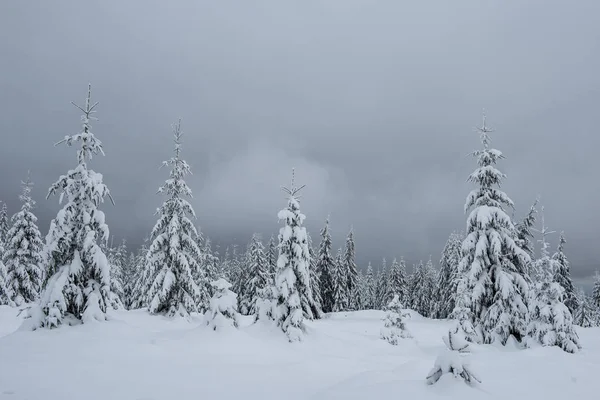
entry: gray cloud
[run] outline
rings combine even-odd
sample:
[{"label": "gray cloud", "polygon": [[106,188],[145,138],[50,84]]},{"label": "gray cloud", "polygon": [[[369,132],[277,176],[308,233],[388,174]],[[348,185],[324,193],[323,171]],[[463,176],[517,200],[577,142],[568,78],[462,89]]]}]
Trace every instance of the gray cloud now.
[{"label": "gray cloud", "polygon": [[351,225],[355,226],[360,263],[403,255],[410,261],[437,257],[450,231],[464,228],[463,202],[471,186],[464,181],[476,164],[467,154],[480,145],[474,129],[484,106],[495,129],[494,143],[508,158],[499,166],[509,176],[504,188],[517,204],[516,217],[522,216],[539,193],[552,228],[566,231],[574,275],[585,280],[600,264],[595,233],[600,217],[594,210],[600,196],[595,164],[600,90],[600,31],[596,21],[600,5],[592,0],[571,3],[537,0],[519,3],[445,2],[410,5],[395,1],[367,2],[342,0],[330,2],[204,2],[112,1],[84,4],[77,2],[5,2],[0,9],[0,99],[2,143],[0,150],[0,196],[15,211],[20,180],[30,168],[35,181],[42,231],[58,208],[57,199],[42,200],[48,185],[75,163],[75,150],[51,145],[78,128],[78,113],[68,102],[82,100],[87,82],[93,82],[93,97],[100,101],[95,132],[104,141],[107,157],[92,160],[92,167],[103,174],[118,204],[104,206],[113,235],[138,243],[154,224],[153,212],[162,199],[154,193],[168,173],[157,168],[171,153],[170,123],[182,116],[185,133],[184,153],[195,174],[190,179],[199,226],[216,241],[245,243],[254,230],[269,236],[277,231],[276,213],[285,203],[278,186],[288,183],[292,166],[297,168],[298,180],[307,184],[302,204],[313,239],[329,213],[337,246]]}]

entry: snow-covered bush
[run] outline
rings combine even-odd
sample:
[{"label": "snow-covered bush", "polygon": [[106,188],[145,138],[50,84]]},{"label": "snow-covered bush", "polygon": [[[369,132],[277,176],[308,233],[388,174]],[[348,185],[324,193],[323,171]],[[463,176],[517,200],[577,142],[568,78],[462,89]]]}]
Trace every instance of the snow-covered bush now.
[{"label": "snow-covered bush", "polygon": [[437,382],[443,374],[452,374],[456,379],[461,378],[469,385],[473,385],[477,383],[481,383],[481,381],[474,373],[469,364],[465,359],[465,357],[458,352],[446,349],[439,355],[435,361],[434,366],[426,378],[427,384],[431,385]]},{"label": "snow-covered bush", "polygon": [[394,295],[393,299],[387,306],[387,313],[383,320],[384,322],[384,326],[380,331],[380,335],[381,339],[387,340],[390,344],[394,345],[398,344],[399,339],[404,338],[410,338],[412,337],[406,326],[404,319],[407,315],[403,312],[403,308],[398,295]]},{"label": "snow-covered bush", "polygon": [[238,322],[239,316],[237,309],[237,295],[229,289],[233,286],[224,279],[221,278],[211,283],[215,291],[215,293],[210,300],[210,305],[209,309],[205,314],[205,323],[213,330],[221,330],[230,327],[237,328],[239,324]]}]

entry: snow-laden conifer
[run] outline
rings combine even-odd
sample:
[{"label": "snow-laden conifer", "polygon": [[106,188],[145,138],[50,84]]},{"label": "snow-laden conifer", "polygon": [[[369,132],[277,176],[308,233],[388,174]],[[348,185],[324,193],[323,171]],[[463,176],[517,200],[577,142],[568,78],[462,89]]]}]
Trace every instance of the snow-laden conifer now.
[{"label": "snow-laden conifer", "polygon": [[[10,228],[8,215],[6,203],[3,203],[0,209],[0,250],[4,248],[7,234]],[[0,251],[0,258],[2,257],[2,253]]]},{"label": "snow-laden conifer", "polygon": [[272,235],[269,242],[268,251],[269,273],[272,277],[274,279],[275,274],[278,255],[278,251],[277,248],[278,246],[273,236]]},{"label": "snow-laden conifer", "polygon": [[268,269],[268,261],[264,252],[264,247],[258,234],[254,234],[249,245],[247,260],[247,267],[249,271],[244,297],[240,302],[240,313],[244,315],[255,315],[258,313],[257,302],[260,298],[260,292],[266,287],[271,284]]},{"label": "snow-laden conifer", "polygon": [[584,328],[596,326],[596,309],[591,298],[585,294],[582,288],[578,288],[576,291],[577,301],[578,307],[575,312],[574,317],[574,323],[579,326]]},{"label": "snow-laden conifer", "polygon": [[392,295],[398,295],[400,303],[406,298],[407,287],[406,274],[404,262],[402,257],[400,262],[395,258],[394,258],[390,268],[388,284],[389,290]]},{"label": "snow-laden conifer", "polygon": [[107,258],[110,266],[111,276],[111,299],[110,303],[114,310],[125,308],[124,301],[125,296],[124,293],[124,271],[126,259],[126,243],[124,239],[123,242],[117,247],[110,247],[107,252]]},{"label": "snow-laden conifer", "polygon": [[314,300],[313,304],[312,313],[312,317],[315,319],[320,319],[322,316],[322,303],[320,287],[320,281],[317,268],[317,259],[312,243],[311,238],[307,231],[307,236],[309,249],[310,261],[310,268],[309,266],[311,292]]},{"label": "snow-laden conifer", "polygon": [[498,340],[504,345],[511,334],[518,340],[521,340],[526,330],[528,309],[525,303],[529,289],[525,275],[530,256],[519,247],[516,229],[503,207],[513,207],[513,202],[504,192],[497,188],[506,177],[494,166],[503,156],[501,152],[489,147],[490,141],[489,135],[491,131],[486,125],[484,115],[483,126],[479,128],[483,149],[472,153],[477,158],[478,168],[469,176],[469,180],[479,186],[468,195],[465,206],[465,211],[471,210],[467,220],[467,235],[462,246],[463,257],[459,269],[466,277],[467,289],[471,294],[468,306],[473,313],[476,327],[482,330],[484,342],[489,343]]},{"label": "snow-laden conifer", "polygon": [[201,252],[195,240],[198,233],[190,218],[196,218],[191,204],[183,197],[192,197],[192,192],[185,182],[185,176],[191,173],[189,165],[181,157],[181,144],[182,134],[180,120],[173,128],[175,147],[175,156],[166,161],[162,165],[171,168],[170,176],[157,192],[170,196],[157,211],[159,217],[151,233],[152,242],[146,255],[142,288],[147,297],[148,311],[153,314],[176,315],[187,317],[189,313],[197,311],[197,304],[208,304],[206,288],[197,286],[194,276],[200,267]]},{"label": "snow-laden conifer", "polygon": [[98,207],[110,193],[108,189],[102,182],[103,176],[88,168],[87,164],[95,154],[104,154],[101,141],[91,132],[91,121],[97,119],[93,116],[97,103],[91,104],[91,86],[89,86],[85,107],[75,106],[82,111],[82,132],[66,137],[57,144],[64,143],[70,146],[80,143],[81,146],[77,153],[78,164],[75,169],[69,171],[50,187],[47,198],[60,192],[60,202],[65,204],[51,222],[44,249],[45,273],[48,279],[40,301],[40,306],[32,308],[31,319],[27,323],[30,328],[35,329],[41,327],[56,327],[64,323],[70,324],[79,321],[86,322],[106,319],[106,311],[110,301],[110,267],[100,245],[107,242],[109,233],[104,214]]},{"label": "snow-laden conifer", "polygon": [[393,345],[398,345],[399,339],[406,338],[411,338],[412,336],[406,326],[405,319],[408,315],[404,311],[399,296],[395,294],[389,304],[384,308],[387,312],[383,320],[384,322],[384,326],[380,331],[380,337]]},{"label": "snow-laden conifer", "polygon": [[348,305],[347,284],[348,281],[347,270],[341,247],[337,253],[335,261],[335,267],[333,277],[333,311],[338,312],[347,310]]},{"label": "snow-laden conifer", "polygon": [[355,249],[354,232],[352,228],[351,228],[347,236],[345,245],[344,256],[344,262],[346,267],[347,285],[346,291],[348,298],[348,310],[356,310],[357,306],[356,301],[357,301],[358,281],[358,272],[355,258]]},{"label": "snow-laden conifer", "polygon": [[334,298],[334,287],[335,261],[332,255],[332,245],[331,236],[329,230],[329,218],[327,218],[324,226],[320,232],[321,240],[317,256],[317,269],[319,277],[323,312],[327,313],[333,311],[335,303]]},{"label": "snow-laden conifer", "polygon": [[[4,265],[0,259],[0,305],[5,305],[14,306],[14,304],[10,298],[10,296],[6,286],[6,269]],[[1,247],[0,245],[0,249],[1,251]]]},{"label": "snow-laden conifer", "polygon": [[411,288],[411,295],[410,308],[427,318],[429,314],[431,303],[428,280],[428,270],[421,260],[417,265],[414,266],[414,271],[412,275],[410,284]]},{"label": "snow-laden conifer", "polygon": [[535,227],[537,210],[536,207],[539,201],[540,200],[536,199],[525,218],[521,221],[515,225],[518,241],[519,246],[528,254],[531,260],[533,260],[535,256],[535,247],[533,241],[534,235],[532,231],[534,226]]},{"label": "snow-laden conifer", "polygon": [[2,260],[6,269],[6,289],[12,301],[18,306],[36,301],[42,289],[43,272],[42,267],[42,253],[43,244],[37,224],[37,218],[32,211],[36,203],[31,197],[31,190],[33,185],[28,176],[27,180],[22,183],[22,193],[19,198],[23,204],[20,211],[11,218],[12,225],[6,234],[4,250]]},{"label": "snow-laden conifer", "polygon": [[438,272],[433,265],[432,257],[431,256],[425,266],[425,276],[426,278],[424,286],[426,295],[429,300],[429,310],[426,316],[431,317],[436,305],[437,295],[438,290],[437,286],[438,276]]},{"label": "snow-laden conifer", "polygon": [[469,387],[482,382],[474,372],[464,355],[457,351],[446,349],[438,356],[434,364],[434,366],[426,378],[427,384],[432,385],[436,383],[444,374],[452,374],[457,379],[462,379]]},{"label": "snow-laden conifer", "polygon": [[127,258],[123,270],[123,299],[122,299],[124,307],[128,310],[131,309],[134,301],[133,296],[135,284],[137,278],[136,261],[136,256],[132,251]]},{"label": "snow-laden conifer", "polygon": [[455,305],[455,301],[457,294],[457,284],[459,276],[458,268],[461,257],[462,236],[454,231],[448,239],[444,248],[440,262],[440,269],[436,286],[437,286],[433,316],[434,318],[443,319],[448,318],[454,309]]},{"label": "snow-laden conifer", "polygon": [[557,262],[550,257],[546,236],[552,233],[546,228],[542,213],[541,245],[541,258],[536,261],[535,269],[538,275],[533,288],[534,295],[529,304],[529,322],[527,332],[529,345],[536,342],[544,346],[557,346],[569,353],[575,353],[580,349],[579,338],[573,326],[573,317],[563,302],[564,288],[553,280],[557,269]]},{"label": "snow-laden conifer", "polygon": [[564,303],[573,315],[578,306],[577,302],[577,298],[570,274],[570,264],[564,252],[564,246],[566,243],[564,232],[561,232],[558,247],[552,258],[556,263],[556,269],[554,279],[564,290],[563,299],[564,297]]},{"label": "snow-laden conifer", "polygon": [[372,265],[370,261],[369,263],[364,277],[364,294],[361,296],[363,304],[364,309],[374,309],[375,305],[376,283]]},{"label": "snow-laden conifer", "polygon": [[389,276],[387,270],[387,262],[385,258],[383,258],[381,268],[378,272],[376,286],[376,309],[384,309],[393,297],[393,293],[391,293],[389,283]]},{"label": "snow-laden conifer", "polygon": [[600,308],[600,272],[596,271],[594,277],[594,282],[592,290],[592,300],[593,304],[596,308]]},{"label": "snow-laden conifer", "polygon": [[203,274],[196,273],[197,285],[201,286],[204,285],[206,292],[212,297],[214,294],[214,288],[210,283],[222,277],[220,266],[220,261],[218,255],[213,251],[211,239],[206,236],[203,243],[198,245],[202,248],[201,249],[203,264],[200,272],[204,270],[204,280],[202,282]]},{"label": "snow-laden conifer", "polygon": [[295,187],[294,174],[292,171],[292,179],[290,188],[282,188],[288,196],[288,206],[279,212],[277,217],[286,224],[280,229],[279,238],[279,254],[275,279],[276,308],[273,314],[278,325],[286,334],[290,341],[296,341],[301,340],[305,329],[304,324],[305,312],[310,311],[313,301],[310,285],[310,275],[309,271],[310,259],[306,231],[302,224],[306,216],[300,212],[298,192],[305,186]]},{"label": "snow-laden conifer", "polygon": [[147,290],[149,285],[144,281],[145,269],[146,262],[145,262],[148,251],[148,238],[145,238],[142,245],[136,254],[135,259],[135,279],[133,283],[130,308],[133,309],[147,308],[148,304]]},{"label": "snow-laden conifer", "polygon": [[211,283],[215,289],[215,293],[211,299],[209,308],[205,314],[205,323],[211,329],[216,331],[231,328],[237,328],[239,324],[239,315],[237,309],[237,295],[229,289],[233,286],[224,279],[221,278]]}]

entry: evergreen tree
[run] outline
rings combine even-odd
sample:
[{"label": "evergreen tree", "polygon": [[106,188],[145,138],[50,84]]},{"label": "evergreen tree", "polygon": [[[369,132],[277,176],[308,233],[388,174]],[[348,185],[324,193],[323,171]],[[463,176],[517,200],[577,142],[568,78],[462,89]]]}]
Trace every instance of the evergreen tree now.
[{"label": "evergreen tree", "polygon": [[369,262],[365,276],[364,283],[364,299],[363,301],[365,309],[374,309],[376,300],[376,282],[371,263]]},{"label": "evergreen tree", "polygon": [[520,248],[515,227],[503,207],[513,207],[513,202],[505,193],[497,188],[505,177],[494,165],[503,157],[501,151],[489,148],[491,130],[485,125],[485,115],[480,129],[483,149],[472,153],[477,159],[479,167],[470,175],[469,180],[480,186],[468,195],[465,206],[465,211],[472,210],[467,220],[467,234],[462,247],[463,257],[460,264],[460,272],[466,275],[467,290],[471,294],[468,306],[474,315],[476,328],[482,331],[484,342],[489,343],[498,340],[504,345],[511,334],[520,342],[526,330],[528,285],[526,276],[530,256]]},{"label": "evergreen tree", "polygon": [[23,191],[20,199],[23,204],[20,211],[11,218],[12,226],[5,235],[5,246],[2,261],[6,269],[6,289],[12,300],[17,306],[37,300],[42,289],[43,274],[42,269],[42,258],[41,254],[43,245],[37,223],[37,217],[31,212],[36,203],[31,197],[32,184],[28,176],[27,180],[22,183]]},{"label": "evergreen tree", "polygon": [[264,252],[264,247],[258,234],[254,234],[250,243],[247,260],[248,264],[247,267],[249,271],[249,278],[245,284],[246,288],[244,297],[240,302],[240,313],[244,315],[256,315],[258,311],[256,303],[260,296],[260,291],[271,283],[268,270],[268,261]]},{"label": "evergreen tree", "polygon": [[[6,203],[3,203],[1,208],[0,209],[0,247],[4,249],[6,242],[6,236],[8,232],[9,228],[10,229]],[[0,253],[0,258],[2,257],[2,253]]]},{"label": "evergreen tree", "polygon": [[319,276],[323,312],[327,313],[333,311],[335,303],[334,300],[334,284],[335,262],[331,254],[332,243],[329,231],[329,218],[325,221],[325,225],[320,232],[321,238],[321,242],[319,248],[317,264],[317,269]]},{"label": "evergreen tree", "polygon": [[311,292],[313,296],[314,302],[314,306],[312,310],[312,314],[314,319],[320,319],[322,316],[322,301],[320,287],[320,282],[317,267],[317,258],[312,244],[312,240],[310,236],[307,231],[307,237],[309,249],[310,261],[310,280]]},{"label": "evergreen tree", "polygon": [[94,119],[95,108],[98,103],[91,104],[91,87],[89,85],[85,108],[77,106],[83,113],[82,119],[83,129],[80,133],[66,137],[60,142],[71,146],[80,142],[81,146],[77,153],[78,166],[61,177],[49,189],[48,197],[60,192],[60,200],[66,200],[63,208],[51,222],[44,250],[45,273],[48,280],[40,301],[40,308],[33,310],[30,328],[34,329],[41,327],[56,327],[62,324],[77,321],[105,320],[107,307],[110,300],[110,268],[100,244],[107,242],[109,233],[104,214],[98,207],[110,193],[108,189],[102,182],[102,175],[88,168],[87,163],[95,155],[100,154],[104,155],[102,144],[91,131],[90,121]]},{"label": "evergreen tree", "polygon": [[173,128],[175,147],[175,156],[164,162],[163,166],[171,167],[170,177],[166,180],[164,185],[159,188],[158,193],[166,193],[169,197],[157,211],[159,217],[151,233],[151,244],[146,255],[145,262],[142,289],[147,297],[146,302],[150,313],[171,316],[177,315],[187,317],[190,313],[198,310],[197,304],[208,304],[208,295],[204,287],[198,287],[194,276],[199,269],[198,263],[201,258],[201,253],[195,240],[197,233],[196,229],[190,218],[195,218],[195,213],[190,203],[184,197],[192,197],[192,192],[184,180],[185,176],[191,173],[190,166],[180,157],[182,134],[180,120]]},{"label": "evergreen tree", "polygon": [[578,306],[576,294],[570,274],[570,264],[564,252],[564,245],[567,243],[563,232],[561,232],[557,252],[551,257],[556,263],[556,268],[554,279],[564,290],[563,299],[564,297],[564,303],[573,315]]},{"label": "evergreen tree", "polygon": [[290,341],[296,341],[301,340],[305,329],[304,324],[305,313],[309,313],[314,302],[310,286],[310,259],[306,231],[302,225],[306,215],[300,213],[298,192],[305,186],[296,187],[294,181],[294,173],[292,173],[292,180],[290,188],[282,188],[288,196],[288,207],[278,212],[278,218],[286,223],[280,230],[279,237],[279,257],[277,263],[277,270],[275,278],[275,292],[277,297],[276,308],[273,313],[278,325],[286,334]]},{"label": "evergreen tree", "polygon": [[406,273],[404,263],[404,261],[401,257],[401,263],[399,263],[395,257],[390,268],[389,279],[389,290],[392,296],[398,295],[399,301],[406,298],[407,285],[406,278]]},{"label": "evergreen tree", "polygon": [[335,268],[333,278],[333,312],[339,312],[347,310],[348,305],[347,286],[348,278],[346,274],[347,270],[341,247],[337,253],[335,261]]},{"label": "evergreen tree", "polygon": [[529,305],[530,319],[527,331],[529,346],[531,342],[537,342],[544,346],[557,346],[570,353],[576,352],[581,348],[578,336],[573,326],[572,315],[562,301],[564,289],[554,279],[557,268],[557,262],[550,258],[546,236],[551,233],[546,228],[542,214],[542,237],[541,258],[536,261],[536,270],[539,274],[539,278],[535,281],[534,290],[535,295]]},{"label": "evergreen tree", "polygon": [[146,291],[148,287],[144,280],[145,276],[145,262],[148,251],[148,238],[145,238],[141,247],[135,257],[135,275],[132,292],[130,309],[134,309],[147,308],[148,305],[147,300],[147,293]]},{"label": "evergreen tree", "polygon": [[428,284],[428,271],[421,260],[418,265],[414,266],[414,270],[411,282],[412,291],[411,292],[412,296],[411,301],[411,308],[426,318],[429,314],[430,306],[431,305]]},{"label": "evergreen tree", "polygon": [[365,276],[361,270],[359,270],[358,273],[357,283],[356,300],[355,299],[356,310],[362,310],[366,309],[365,302],[366,304],[366,291]]},{"label": "evergreen tree", "polygon": [[535,255],[535,249],[533,241],[534,235],[532,232],[534,225],[535,227],[537,210],[536,207],[539,201],[536,199],[525,218],[520,222],[514,225],[517,233],[518,243],[521,249],[523,249],[529,256],[532,261]]},{"label": "evergreen tree", "polygon": [[276,242],[273,236],[271,236],[269,243],[268,255],[269,267],[269,272],[272,278],[273,280],[275,275],[278,255],[278,247]]},{"label": "evergreen tree", "polygon": [[391,296],[389,284],[388,280],[387,265],[385,257],[382,261],[382,266],[378,274],[376,285],[376,309],[384,309],[387,304],[391,301]]},{"label": "evergreen tree", "polygon": [[229,289],[233,286],[223,278],[220,278],[216,281],[212,282],[212,284],[215,288],[213,297],[211,298],[209,308],[205,315],[205,322],[209,327],[211,329],[216,331],[225,329],[229,327],[237,328],[239,325],[239,315],[237,311],[237,295]]},{"label": "evergreen tree", "polygon": [[597,270],[594,277],[594,282],[592,292],[592,300],[593,304],[596,308],[600,308],[600,274]]},{"label": "evergreen tree", "polygon": [[596,313],[595,307],[592,305],[593,301],[584,293],[583,289],[579,288],[576,293],[578,307],[575,312],[574,317],[574,322],[575,324],[585,328],[590,327],[597,326],[597,322]]},{"label": "evergreen tree", "polygon": [[126,243],[124,239],[122,244],[116,248],[112,247],[108,249],[107,253],[111,274],[111,306],[115,309],[119,309],[124,308],[123,300],[124,298],[124,271],[126,259]]},{"label": "evergreen tree", "polygon": [[[0,305],[5,305],[14,306],[14,304],[10,298],[10,294],[8,292],[6,285],[6,269],[0,258]],[[2,248],[0,245],[0,251]]]},{"label": "evergreen tree", "polygon": [[384,321],[384,327],[381,329],[380,334],[381,339],[387,340],[391,345],[397,345],[400,338],[411,338],[412,336],[407,328],[404,319],[409,315],[405,312],[397,294],[395,294],[389,304],[385,307],[387,312]]},{"label": "evergreen tree", "polygon": [[438,275],[437,270],[434,268],[431,255],[425,267],[425,276],[424,289],[427,299],[429,300],[427,317],[431,317],[436,306],[436,302],[438,289],[437,287]]},{"label": "evergreen tree", "polygon": [[124,307],[128,310],[132,308],[134,301],[134,289],[137,276],[137,266],[135,253],[131,252],[128,257],[124,265],[123,272],[123,301]]},{"label": "evergreen tree", "polygon": [[215,295],[214,288],[210,283],[220,279],[220,262],[219,258],[212,249],[212,244],[210,238],[205,238],[201,251],[203,256],[203,271],[205,271],[206,277],[202,283],[201,274],[198,278],[197,285],[204,285],[206,292],[212,297]]},{"label": "evergreen tree", "polygon": [[356,302],[357,298],[358,284],[358,272],[355,257],[355,246],[353,229],[351,228],[346,240],[344,255],[344,260],[346,268],[347,284],[346,292],[348,297],[348,310],[354,310],[358,309]]},{"label": "evergreen tree", "polygon": [[445,319],[451,314],[454,309],[457,292],[457,284],[459,276],[458,267],[461,257],[461,252],[462,238],[460,234],[453,232],[448,239],[444,248],[440,262],[440,269],[437,284],[437,291],[435,309],[433,315],[434,318]]}]

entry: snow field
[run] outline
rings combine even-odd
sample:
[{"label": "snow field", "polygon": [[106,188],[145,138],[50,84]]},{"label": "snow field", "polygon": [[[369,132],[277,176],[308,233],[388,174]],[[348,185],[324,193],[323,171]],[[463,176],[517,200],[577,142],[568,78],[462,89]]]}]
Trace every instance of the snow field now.
[{"label": "snow field", "polygon": [[22,319],[15,308],[0,305],[0,399],[23,400],[85,399],[90,400],[277,399],[361,399],[398,398],[426,400],[442,398],[479,399],[489,398],[547,400],[570,398],[591,399],[600,385],[597,374],[600,369],[600,328],[577,328],[584,348],[578,354],[569,354],[555,347],[519,350],[509,343],[506,347],[473,345],[469,361],[483,383],[474,389],[446,374],[436,385],[428,386],[424,382],[437,356],[445,348],[442,339],[452,322],[426,319],[413,312],[406,324],[415,339],[402,339],[396,347],[379,338],[385,312],[378,311],[331,313],[321,320],[306,322],[308,332],[302,342],[291,343],[279,328],[264,323],[252,324],[252,317],[242,317],[241,328],[215,332],[204,326],[201,316],[193,314],[190,321],[149,315],[145,310],[111,312],[109,321],[35,332],[18,330]]}]

